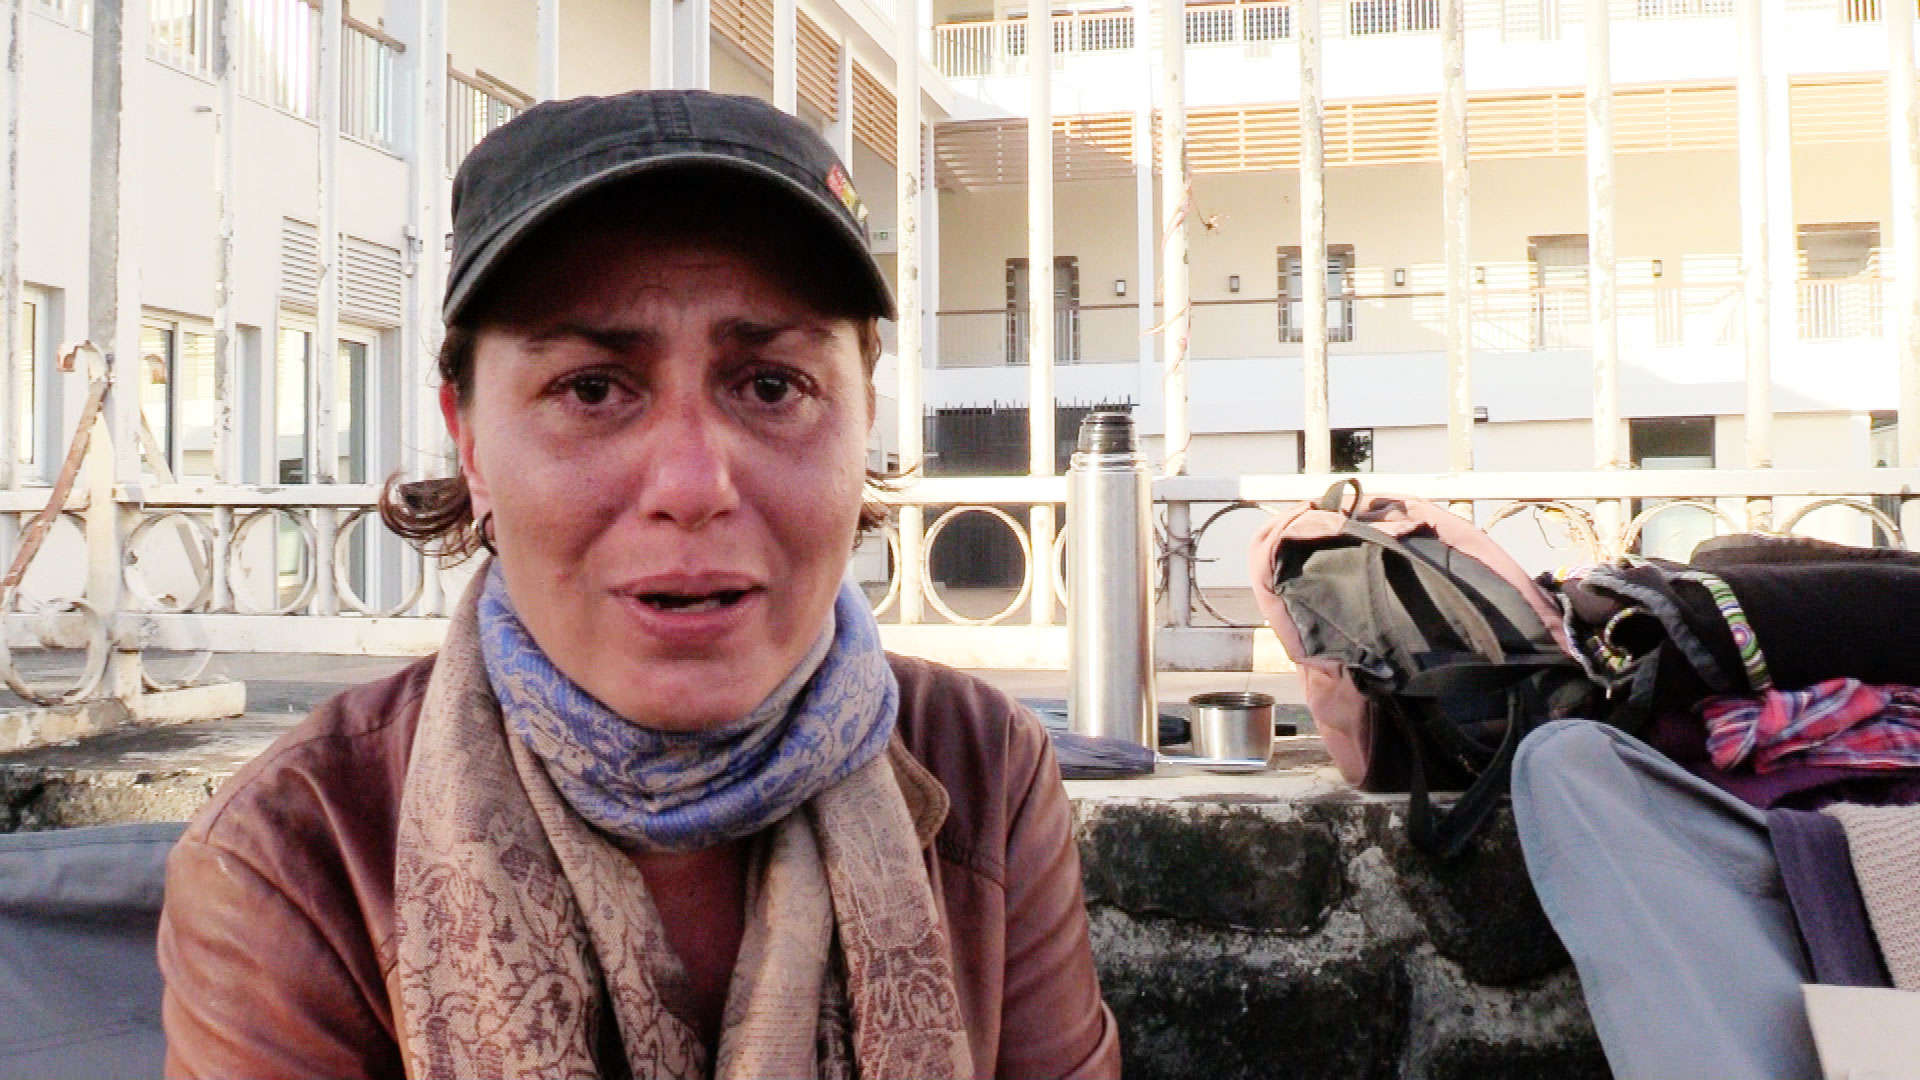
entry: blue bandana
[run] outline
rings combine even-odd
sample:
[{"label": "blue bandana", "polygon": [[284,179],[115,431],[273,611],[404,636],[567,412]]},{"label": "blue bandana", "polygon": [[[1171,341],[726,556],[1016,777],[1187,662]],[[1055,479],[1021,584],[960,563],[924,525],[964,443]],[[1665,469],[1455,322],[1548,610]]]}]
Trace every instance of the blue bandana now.
[{"label": "blue bandana", "polygon": [[762,704],[741,720],[703,732],[673,733],[651,730],[620,717],[561,673],[536,644],[512,608],[498,566],[492,566],[479,604],[479,625],[486,670],[510,731],[534,752],[565,799],[580,816],[630,850],[685,852],[743,838],[767,829],[883,752],[893,734],[899,699],[898,686],[880,644],[878,626],[860,589],[843,582],[829,625],[801,665]]}]

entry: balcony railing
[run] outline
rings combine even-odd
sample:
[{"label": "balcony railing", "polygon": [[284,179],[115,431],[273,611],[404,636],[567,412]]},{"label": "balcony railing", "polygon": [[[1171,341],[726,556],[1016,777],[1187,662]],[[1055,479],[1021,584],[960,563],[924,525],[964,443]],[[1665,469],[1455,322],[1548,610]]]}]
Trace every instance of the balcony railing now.
[{"label": "balcony railing", "polygon": [[397,149],[398,128],[395,107],[396,65],[405,45],[372,27],[348,18],[343,28],[343,50],[341,70],[341,133],[390,150]]},{"label": "balcony railing", "polygon": [[525,96],[501,84],[450,70],[448,76],[447,168],[450,174],[481,139],[514,118],[532,102]]},{"label": "balcony railing", "polygon": [[[935,26],[933,60],[940,71],[950,77],[982,77],[1017,73],[1026,54],[1026,18],[958,22]],[[1185,42],[1191,47],[1239,45],[1257,47],[1295,37],[1294,14],[1290,0],[1189,2],[1185,12]],[[1328,0],[1322,16],[1326,37],[1370,38],[1437,34],[1440,24],[1440,0]],[[1497,28],[1504,41],[1528,41],[1558,39],[1562,23],[1580,19],[1580,5],[1563,0],[1466,0],[1465,24],[1469,30]],[[1134,48],[1135,15],[1128,10],[1053,15],[1055,54],[1078,55]],[[1645,21],[1732,17],[1738,0],[1613,0],[1613,19]],[[1831,12],[1840,24],[1879,22],[1883,0],[1788,0],[1794,10]],[[1150,43],[1157,47],[1160,32],[1157,18],[1148,30]]]},{"label": "balcony railing", "polygon": [[[1738,346],[1742,332],[1740,286],[1729,281],[1621,287],[1616,302],[1619,342],[1626,348],[1709,348]],[[1588,292],[1583,286],[1518,288],[1476,288],[1472,293],[1474,350],[1489,353],[1588,349],[1592,343]],[[1398,291],[1391,293],[1354,293],[1330,299],[1329,325],[1344,351],[1363,353],[1432,353],[1444,349],[1444,297],[1438,292]],[[1878,277],[1799,281],[1798,337],[1809,342],[1873,340],[1885,337],[1890,321],[1885,313],[1886,281]],[[1297,347],[1298,338],[1281,339],[1276,298],[1196,300],[1193,307],[1191,331],[1194,355],[1202,360],[1271,355]],[[937,315],[938,361],[942,368],[975,368],[1027,363],[1022,317],[1002,309],[946,310]],[[1056,364],[1134,363],[1139,355],[1138,307],[1130,304],[1107,304],[1057,312]]]},{"label": "balcony railing", "polygon": [[1885,280],[1873,277],[1802,280],[1798,285],[1800,339],[1807,341],[1828,341],[1882,337],[1888,321],[1884,318]]},{"label": "balcony railing", "polygon": [[204,76],[211,76],[214,45],[213,5],[205,0],[149,0],[149,17],[148,56],[170,66]]},{"label": "balcony railing", "polygon": [[320,12],[303,0],[246,0],[241,4],[237,66],[240,94],[305,119],[315,118],[315,88],[319,82],[318,55]]},{"label": "balcony railing", "polygon": [[57,21],[83,31],[89,31],[91,27],[91,0],[27,0],[28,7]]}]

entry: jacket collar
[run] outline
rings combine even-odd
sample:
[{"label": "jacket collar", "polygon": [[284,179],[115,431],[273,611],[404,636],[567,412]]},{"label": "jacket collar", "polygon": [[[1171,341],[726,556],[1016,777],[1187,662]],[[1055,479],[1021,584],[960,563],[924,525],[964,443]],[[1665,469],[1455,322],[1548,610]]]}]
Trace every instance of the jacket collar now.
[{"label": "jacket collar", "polygon": [[939,780],[914,757],[896,731],[887,751],[889,761],[902,792],[922,850],[930,848],[950,809],[950,796]]}]

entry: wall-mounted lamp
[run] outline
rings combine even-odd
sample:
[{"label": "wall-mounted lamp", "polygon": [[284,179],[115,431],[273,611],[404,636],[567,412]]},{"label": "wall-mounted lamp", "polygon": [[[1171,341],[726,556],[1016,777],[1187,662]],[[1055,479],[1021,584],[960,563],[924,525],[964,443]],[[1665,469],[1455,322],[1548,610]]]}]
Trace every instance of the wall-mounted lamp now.
[{"label": "wall-mounted lamp", "polygon": [[1241,280],[1239,275],[1230,275],[1228,279],[1228,288],[1230,293],[1239,293],[1241,286]]},{"label": "wall-mounted lamp", "polygon": [[1654,278],[1659,278],[1663,276],[1663,260],[1652,260],[1651,267],[1651,273]]},{"label": "wall-mounted lamp", "polygon": [[1405,268],[1396,268],[1393,272],[1392,280],[1395,287],[1404,287],[1407,282],[1407,274]]},{"label": "wall-mounted lamp", "polygon": [[1484,285],[1487,280],[1487,274],[1485,266],[1478,266],[1474,268],[1473,279],[1475,284]]},{"label": "wall-mounted lamp", "polygon": [[1115,296],[1123,296],[1127,295],[1127,283],[1125,279],[1115,279],[1113,285],[1113,292]]},{"label": "wall-mounted lamp", "polygon": [[1476,406],[1473,411],[1473,418],[1476,423],[1484,423],[1490,420],[1488,407],[1484,406]]}]

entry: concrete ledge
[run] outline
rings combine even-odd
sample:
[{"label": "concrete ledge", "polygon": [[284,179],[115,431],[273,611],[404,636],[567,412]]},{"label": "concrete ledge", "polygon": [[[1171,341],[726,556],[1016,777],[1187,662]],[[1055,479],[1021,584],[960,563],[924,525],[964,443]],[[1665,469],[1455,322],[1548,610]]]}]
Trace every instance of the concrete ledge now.
[{"label": "concrete ledge", "polygon": [[1436,863],[1412,849],[1405,836],[1405,798],[1360,794],[1339,780],[1315,737],[1284,740],[1273,770],[1249,776],[1220,776],[1173,768],[1145,780],[1070,783],[1102,988],[1121,1023],[1129,1078],[1398,1077],[1435,1080],[1607,1077],[1608,1072],[1567,957],[1536,903],[1509,816],[1503,809],[1474,852],[1452,863]]},{"label": "concrete ledge", "polygon": [[[1382,1077],[1434,1080],[1579,1080],[1609,1075],[1567,959],[1532,896],[1508,813],[1501,811],[1473,854],[1441,865],[1413,851],[1405,837],[1405,799],[1356,793],[1332,771],[1317,738],[1283,739],[1273,769],[1232,777],[1173,767],[1142,780],[1068,783],[1082,859],[1094,950],[1106,996],[1120,1022],[1129,1080]],[[122,731],[73,744],[0,756],[0,831],[188,818],[236,770],[287,728],[286,719],[250,717],[238,720]]]}]

